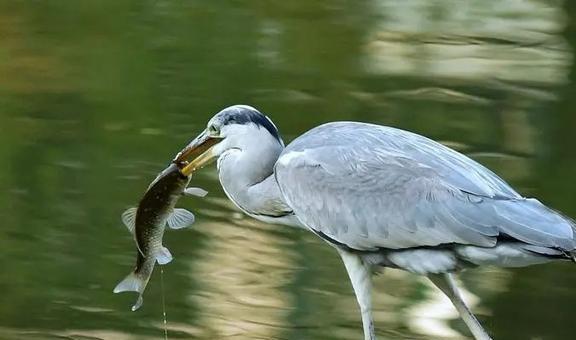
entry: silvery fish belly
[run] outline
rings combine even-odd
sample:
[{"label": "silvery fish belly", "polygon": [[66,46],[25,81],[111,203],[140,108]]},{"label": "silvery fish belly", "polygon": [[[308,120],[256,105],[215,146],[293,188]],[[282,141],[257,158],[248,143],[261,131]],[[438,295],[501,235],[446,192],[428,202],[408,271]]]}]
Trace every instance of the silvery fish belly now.
[{"label": "silvery fish belly", "polygon": [[136,269],[115,287],[114,292],[134,291],[139,293],[138,300],[132,308],[133,312],[143,304],[143,293],[152,273],[155,263],[166,264],[172,260],[172,256],[168,249],[161,244],[166,225],[172,229],[180,229],[191,225],[195,219],[194,215],[186,209],[174,208],[181,195],[204,196],[208,193],[200,188],[186,188],[191,177],[183,175],[177,165],[172,164],[157,176],[147,189],[137,208],[131,208],[122,213],[122,220],[134,237],[137,250]]}]

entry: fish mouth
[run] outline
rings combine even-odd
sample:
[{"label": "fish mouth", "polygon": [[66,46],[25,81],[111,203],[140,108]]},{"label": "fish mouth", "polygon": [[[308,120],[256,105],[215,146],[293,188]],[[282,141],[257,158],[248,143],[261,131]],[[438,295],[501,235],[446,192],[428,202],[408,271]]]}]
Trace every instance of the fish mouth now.
[{"label": "fish mouth", "polygon": [[213,147],[224,139],[221,137],[210,136],[206,131],[204,131],[188,145],[178,153],[172,162],[178,166],[182,174],[189,177],[192,173],[206,165],[217,156],[213,153]]}]

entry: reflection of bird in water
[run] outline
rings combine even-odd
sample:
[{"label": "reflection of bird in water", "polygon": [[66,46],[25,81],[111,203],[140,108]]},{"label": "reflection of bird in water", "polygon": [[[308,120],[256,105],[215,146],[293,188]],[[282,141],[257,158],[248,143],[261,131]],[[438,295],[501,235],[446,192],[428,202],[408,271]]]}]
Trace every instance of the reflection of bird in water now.
[{"label": "reflection of bird in water", "polygon": [[228,197],[248,215],[266,222],[300,226],[311,231],[335,247],[342,258],[351,280],[361,310],[365,339],[375,339],[371,310],[371,267],[380,266],[398,268],[426,276],[449,297],[476,339],[491,339],[463,301],[454,282],[452,273],[467,267],[482,265],[516,267],[562,259],[574,259],[576,245],[573,222],[535,200],[522,197],[494,173],[464,155],[422,136],[390,127],[351,122],[328,123],[313,129],[301,136],[285,147],[276,128],[270,120],[251,106],[236,105],[221,111],[210,120],[206,129],[176,157],[175,162],[190,162],[182,171],[188,175],[216,157],[220,181]]}]

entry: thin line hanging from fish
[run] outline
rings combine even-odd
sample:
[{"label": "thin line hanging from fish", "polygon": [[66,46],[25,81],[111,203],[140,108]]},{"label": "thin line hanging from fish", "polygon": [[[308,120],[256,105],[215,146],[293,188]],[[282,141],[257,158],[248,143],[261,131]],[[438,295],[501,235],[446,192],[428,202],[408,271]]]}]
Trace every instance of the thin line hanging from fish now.
[{"label": "thin line hanging from fish", "polygon": [[199,188],[186,188],[190,181],[190,177],[181,173],[178,165],[172,164],[162,171],[150,185],[141,200],[137,208],[130,208],[122,214],[122,221],[134,236],[137,250],[136,268],[129,275],[114,288],[114,293],[130,291],[138,292],[139,296],[132,308],[132,312],[141,307],[143,300],[143,293],[150,278],[156,262],[162,265],[168,263],[173,259],[170,251],[161,244],[166,225],[172,229],[179,229],[187,227],[194,223],[195,219],[194,215],[186,209],[175,208],[176,203],[182,195],[198,196],[203,197],[208,193],[204,190]]}]

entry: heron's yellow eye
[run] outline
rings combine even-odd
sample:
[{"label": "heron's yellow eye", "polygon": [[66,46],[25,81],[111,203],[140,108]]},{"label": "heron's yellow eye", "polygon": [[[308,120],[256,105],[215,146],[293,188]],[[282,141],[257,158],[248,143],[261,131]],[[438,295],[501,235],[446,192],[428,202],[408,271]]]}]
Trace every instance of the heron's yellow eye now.
[{"label": "heron's yellow eye", "polygon": [[207,129],[210,136],[218,136],[220,133],[219,129],[213,125],[208,126],[208,129]]}]

